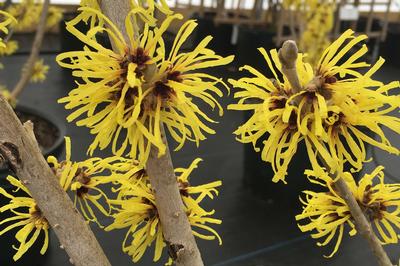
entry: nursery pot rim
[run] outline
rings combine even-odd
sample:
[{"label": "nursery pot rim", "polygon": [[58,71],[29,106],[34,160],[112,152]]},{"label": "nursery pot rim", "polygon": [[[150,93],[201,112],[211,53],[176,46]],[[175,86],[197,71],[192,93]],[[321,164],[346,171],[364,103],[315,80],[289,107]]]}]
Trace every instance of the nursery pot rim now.
[{"label": "nursery pot rim", "polygon": [[42,155],[47,156],[52,155],[52,153],[60,147],[64,142],[64,138],[66,135],[66,128],[65,124],[61,122],[61,121],[51,114],[50,113],[46,113],[33,107],[26,105],[22,104],[17,104],[15,110],[18,111],[29,114],[39,117],[48,122],[56,127],[59,133],[59,134],[56,140],[51,147],[48,148],[43,150]]},{"label": "nursery pot rim", "polygon": [[[43,150],[42,153],[44,157],[46,157],[53,154],[53,153],[59,149],[64,142],[64,138],[66,135],[66,125],[60,121],[62,120],[57,118],[50,113],[46,113],[33,107],[23,104],[17,104],[15,110],[18,111],[38,117],[43,120],[54,126],[57,130],[59,134],[52,146]],[[5,172],[8,170],[0,168],[0,174],[1,172]]]}]

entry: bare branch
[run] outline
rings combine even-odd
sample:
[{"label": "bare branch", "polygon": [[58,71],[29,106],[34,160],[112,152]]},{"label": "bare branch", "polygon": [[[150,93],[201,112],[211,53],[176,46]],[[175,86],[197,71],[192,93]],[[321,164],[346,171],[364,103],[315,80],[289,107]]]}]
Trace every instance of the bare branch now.
[{"label": "bare branch", "polygon": [[46,22],[49,6],[50,0],[44,0],[41,13],[40,19],[38,23],[37,28],[30,55],[23,67],[21,71],[21,75],[19,80],[13,89],[11,93],[12,98],[16,99],[21,93],[25,87],[28,83],[32,75],[33,70],[35,62],[36,62],[39,55],[44,35],[46,27]]}]

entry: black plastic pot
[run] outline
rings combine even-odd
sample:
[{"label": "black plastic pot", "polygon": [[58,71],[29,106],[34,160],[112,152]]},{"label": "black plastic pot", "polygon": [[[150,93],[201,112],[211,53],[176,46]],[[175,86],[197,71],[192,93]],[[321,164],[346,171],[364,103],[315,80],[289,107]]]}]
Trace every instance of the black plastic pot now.
[{"label": "black plastic pot", "polygon": [[[12,257],[16,252],[12,247],[12,245],[19,245],[18,241],[15,239],[15,235],[20,227],[15,230],[12,230],[0,237],[0,244],[1,248],[0,261],[1,266],[15,265],[20,266],[36,266],[45,265],[46,258],[46,254],[42,256],[40,252],[44,239],[44,234],[42,234],[34,245],[21,259],[16,262],[13,261]],[[64,137],[66,133],[66,128],[64,124],[50,115],[28,107],[19,105],[16,109],[16,113],[21,117],[23,113],[27,117],[37,117],[44,121],[43,124],[48,123],[58,134],[53,144],[48,147],[42,149],[44,156],[52,155],[58,157],[61,153],[63,149]],[[13,194],[13,195],[26,196],[26,195],[23,191],[13,192],[14,187],[10,185],[6,178],[9,175],[13,174],[8,169],[0,169],[0,187]],[[4,197],[0,195],[0,206],[7,204],[8,200]],[[9,213],[0,213],[0,221],[9,217]],[[1,226],[1,230],[5,228],[5,226]],[[47,252],[50,252],[50,245],[49,248]],[[51,131],[52,134],[55,131]]]},{"label": "black plastic pot", "polygon": [[231,39],[233,28],[232,24],[225,24],[221,23],[217,25],[214,22],[215,12],[206,12],[202,18],[195,14],[193,18],[197,20],[198,24],[196,31],[195,44],[199,43],[202,40],[209,35],[213,36],[213,39],[208,46],[210,48],[214,50],[218,54],[224,56],[235,54],[236,50],[236,45],[231,45]]},{"label": "black plastic pot", "polygon": [[387,63],[396,67],[400,67],[400,49],[399,51],[400,43],[400,23],[390,23],[389,26],[386,41],[382,44],[380,54],[385,59]]},{"label": "black plastic pot", "polygon": [[[260,71],[268,69],[267,63],[261,54],[258,50],[258,48],[263,47],[267,52],[271,49],[275,48],[275,44],[273,39],[276,34],[275,29],[255,28],[250,28],[247,26],[241,26],[239,29],[239,35],[237,45],[237,51],[235,61],[238,66],[250,65]],[[271,75],[268,76],[272,76],[272,73],[267,73]]]}]

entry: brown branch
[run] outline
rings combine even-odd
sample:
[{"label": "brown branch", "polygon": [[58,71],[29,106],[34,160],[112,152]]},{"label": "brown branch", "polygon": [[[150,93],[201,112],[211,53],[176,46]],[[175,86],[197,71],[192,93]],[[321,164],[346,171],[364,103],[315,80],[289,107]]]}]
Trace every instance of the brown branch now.
[{"label": "brown branch", "polygon": [[[150,182],[155,194],[156,205],[163,230],[163,235],[168,247],[169,253],[178,266],[202,266],[203,264],[200,252],[198,248],[189,223],[184,207],[178,186],[167,142],[165,135],[164,126],[160,125],[163,143],[167,146],[165,155],[159,158],[158,155],[158,149],[154,146],[151,147],[150,155],[146,165],[146,169],[147,173],[150,178]],[[110,0],[102,0],[101,7],[103,11],[124,33],[125,38],[127,38],[124,23],[126,14],[130,11],[127,7],[128,0],[113,0],[112,5]],[[149,71],[144,75],[150,76],[152,71]],[[155,70],[155,66],[150,66],[147,68]]]},{"label": "brown branch", "polygon": [[153,146],[151,150],[149,158],[146,165],[146,169],[152,186],[155,192],[156,205],[162,226],[164,238],[168,246],[170,256],[175,260],[176,265],[195,266],[201,266],[203,264],[200,252],[197,246],[186,214],[184,208],[177,182],[165,135],[164,127],[161,124],[163,142],[167,145],[167,149],[164,156],[158,158],[158,150]]},{"label": "brown branch", "polygon": [[41,13],[40,19],[38,23],[36,32],[32,46],[31,52],[28,58],[21,71],[21,75],[19,80],[13,89],[11,93],[12,98],[17,99],[22,92],[25,87],[28,83],[32,75],[34,65],[39,55],[44,35],[46,27],[46,22],[49,6],[50,0],[44,0]]},{"label": "brown branch", "polygon": [[379,240],[374,233],[371,226],[352,193],[349,188],[344,179],[340,176],[334,184],[341,197],[344,199],[348,207],[355,222],[356,228],[360,233],[368,242],[372,251],[377,259],[380,266],[393,266],[387,254],[383,248]]},{"label": "brown branch", "polygon": [[[392,266],[392,264],[381,244],[379,240],[374,233],[370,224],[353,194],[346,183],[346,182],[339,173],[334,173],[336,174],[330,175],[333,180],[336,180],[334,184],[341,197],[344,199],[350,211],[357,229],[360,233],[368,242],[370,247],[378,261],[380,266]],[[298,50],[295,41],[288,41],[291,43],[285,42],[282,48],[279,52],[279,57],[283,66],[294,67],[297,57],[293,53]],[[295,67],[288,72],[288,76],[285,71],[284,73],[291,84],[298,82],[298,75]],[[319,154],[320,161],[322,162],[329,173],[329,167],[322,157]],[[285,43],[287,48],[285,50]],[[283,58],[286,61],[282,61]]]},{"label": "brown branch", "polygon": [[34,136],[33,129],[33,124],[28,121],[23,126],[7,102],[0,95],[0,150],[3,158],[19,178],[29,190],[33,198],[54,230],[61,244],[65,249],[74,265],[81,266],[111,266],[108,261],[90,228],[82,217],[77,211],[69,197],[63,190],[43,156]]}]

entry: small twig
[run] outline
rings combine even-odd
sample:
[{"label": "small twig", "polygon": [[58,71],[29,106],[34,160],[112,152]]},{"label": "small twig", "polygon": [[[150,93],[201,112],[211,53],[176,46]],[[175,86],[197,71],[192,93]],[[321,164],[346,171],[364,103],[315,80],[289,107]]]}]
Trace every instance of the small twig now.
[{"label": "small twig", "polygon": [[296,62],[298,55],[298,49],[296,44],[295,41],[289,40],[283,43],[282,47],[279,51],[279,57],[282,67],[282,71],[289,81],[292,87],[293,93],[296,93],[301,91],[302,90],[297,72],[296,66]]},{"label": "small twig", "polygon": [[13,99],[17,99],[25,87],[28,83],[31,77],[33,71],[34,65],[39,55],[44,35],[46,27],[46,22],[49,6],[50,0],[44,0],[41,13],[40,19],[38,23],[37,28],[30,55],[23,67],[21,71],[21,75],[19,80],[12,91],[11,96]]},{"label": "small twig", "polygon": [[[360,233],[368,242],[372,251],[377,259],[380,266],[393,266],[387,254],[383,248],[379,240],[374,233],[370,224],[345,181],[339,173],[334,173],[336,174],[330,175],[333,180],[336,180],[334,184],[340,195],[345,201],[350,211],[357,229]],[[295,67],[295,63],[297,58],[294,54],[297,50],[297,44],[293,41],[286,41],[279,52],[279,57],[281,61],[283,71],[292,86],[298,83],[299,78]],[[328,165],[320,155],[318,155],[325,167],[327,172],[330,173],[330,169]]]},{"label": "small twig", "polygon": [[[165,153],[162,157],[158,157],[158,149],[153,145],[146,165],[146,170],[149,177],[151,185],[155,194],[156,205],[163,231],[163,235],[168,247],[169,253],[178,266],[204,266],[203,262],[189,223],[184,207],[178,186],[164,130],[164,126],[160,125],[162,139],[167,148]],[[127,38],[124,24],[125,18],[130,9],[127,9],[129,0],[112,0],[114,1],[102,0],[101,7],[103,11],[119,28],[124,33],[124,37]],[[145,75],[151,75],[151,71],[147,71]],[[150,66],[147,67],[155,70],[155,66]]]},{"label": "small twig", "polygon": [[61,244],[77,266],[111,266],[104,254],[93,233],[83,218],[77,211],[72,202],[68,196],[61,187],[58,180],[53,173],[43,156],[33,133],[33,124],[29,121],[23,125],[21,123],[5,99],[0,96],[0,152],[10,168],[29,190],[33,198],[54,230]]}]

